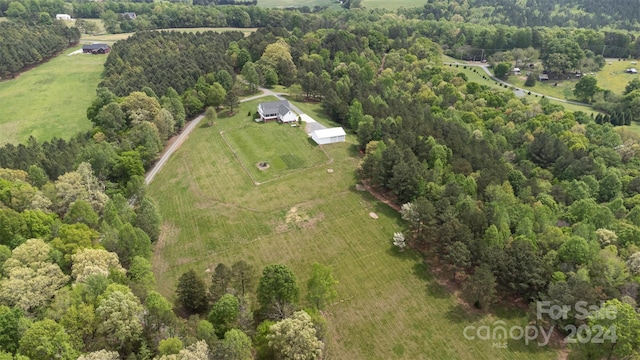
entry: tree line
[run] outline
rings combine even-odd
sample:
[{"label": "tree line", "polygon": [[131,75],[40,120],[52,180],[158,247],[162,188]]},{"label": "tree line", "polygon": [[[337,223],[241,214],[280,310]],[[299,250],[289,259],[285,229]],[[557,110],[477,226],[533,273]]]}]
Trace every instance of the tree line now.
[{"label": "tree line", "polygon": [[501,24],[523,27],[529,26],[562,27],[566,26],[597,29],[606,27],[629,30],[639,30],[640,26],[635,15],[638,5],[632,1],[606,1],[588,0],[584,1],[568,0],[531,0],[523,2],[516,2],[504,0],[495,1],[481,0],[462,1],[458,0],[429,0],[422,8],[405,9],[402,13],[408,13],[426,19],[441,20],[439,19],[454,20],[460,22],[470,19],[484,23]]},{"label": "tree line", "polygon": [[10,22],[2,22],[0,25],[0,31],[3,35],[0,39],[0,78],[13,77],[28,68],[36,65],[51,58],[69,47],[77,44],[80,38],[80,33],[77,28],[69,28],[62,24],[36,25],[28,26],[23,24]]}]

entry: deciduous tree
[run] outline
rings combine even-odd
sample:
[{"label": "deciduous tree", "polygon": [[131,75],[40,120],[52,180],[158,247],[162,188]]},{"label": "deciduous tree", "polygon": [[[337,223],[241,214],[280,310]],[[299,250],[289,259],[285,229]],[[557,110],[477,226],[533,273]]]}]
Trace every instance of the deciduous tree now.
[{"label": "deciduous tree", "polygon": [[234,327],[240,314],[240,305],[238,299],[233,295],[229,294],[225,294],[217,301],[213,305],[208,317],[208,319],[213,325],[216,330],[216,334],[221,337],[229,330]]},{"label": "deciduous tree", "polygon": [[338,283],[333,277],[331,268],[315,262],[312,266],[312,270],[311,277],[308,282],[307,299],[311,303],[318,309],[322,309],[336,299],[337,293],[334,286]]},{"label": "deciduous tree", "polygon": [[317,338],[314,326],[310,316],[305,311],[297,311],[289,318],[284,319],[271,326],[269,333],[267,337],[270,346],[279,358],[288,359],[309,360],[322,358],[324,344]]},{"label": "deciduous tree", "polygon": [[263,310],[268,316],[280,319],[286,317],[288,307],[293,304],[298,300],[299,290],[296,277],[293,273],[286,265],[280,264],[267,265],[263,270],[262,275],[260,279],[257,291],[257,298]]},{"label": "deciduous tree", "polygon": [[75,360],[78,356],[78,352],[72,345],[70,336],[66,332],[63,326],[50,319],[47,319],[33,323],[26,331],[20,340],[19,353],[26,356],[32,360],[48,360],[52,359]]}]

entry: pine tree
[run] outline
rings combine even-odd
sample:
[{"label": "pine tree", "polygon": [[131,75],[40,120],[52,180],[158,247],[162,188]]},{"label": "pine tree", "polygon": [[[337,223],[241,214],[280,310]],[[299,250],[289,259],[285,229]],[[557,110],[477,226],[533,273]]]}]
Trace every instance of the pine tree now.
[{"label": "pine tree", "polygon": [[179,304],[188,312],[193,314],[202,312],[206,310],[207,304],[206,289],[204,281],[198,277],[194,270],[189,270],[181,275],[179,279],[176,292],[177,294]]}]

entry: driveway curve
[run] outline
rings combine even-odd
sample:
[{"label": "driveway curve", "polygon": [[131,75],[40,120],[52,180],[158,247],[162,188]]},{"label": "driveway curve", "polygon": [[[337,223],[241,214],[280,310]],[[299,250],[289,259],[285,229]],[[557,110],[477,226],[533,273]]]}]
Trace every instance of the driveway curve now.
[{"label": "driveway curve", "polygon": [[[148,185],[152,182],[154,178],[166,163],[173,153],[178,150],[191,133],[204,117],[204,112],[189,122],[183,130],[165,150],[160,158],[149,170],[145,176],[145,184]],[[268,96],[273,96],[281,100],[286,100],[282,95],[282,93],[277,93],[271,90],[264,88],[258,88],[263,93],[242,99],[239,102],[246,102]],[[294,105],[290,103],[292,110],[293,110],[305,119],[311,119],[308,115],[302,116],[306,114]]]}]

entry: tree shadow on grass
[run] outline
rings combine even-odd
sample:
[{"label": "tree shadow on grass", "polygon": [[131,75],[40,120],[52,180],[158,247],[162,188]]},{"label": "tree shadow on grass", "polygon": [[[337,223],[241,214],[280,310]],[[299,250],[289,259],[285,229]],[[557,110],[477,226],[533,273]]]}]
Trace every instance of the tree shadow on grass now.
[{"label": "tree shadow on grass", "polygon": [[355,144],[349,145],[347,150],[350,157],[359,158],[363,156],[363,155]]},{"label": "tree shadow on grass", "polygon": [[408,248],[402,251],[398,248],[392,244],[392,240],[389,238],[389,247],[386,252],[391,256],[399,259],[412,261],[417,262],[415,261],[420,261],[420,256],[414,251]]},{"label": "tree shadow on grass", "polygon": [[431,297],[439,299],[447,299],[451,297],[452,295],[448,292],[446,288],[439,284],[434,280],[431,280],[426,286],[426,292],[429,297]]},{"label": "tree shadow on grass", "polygon": [[456,304],[450,308],[446,315],[446,317],[449,321],[460,324],[467,324],[476,322],[482,319],[486,314],[480,310],[475,309],[471,310],[460,304]]}]

